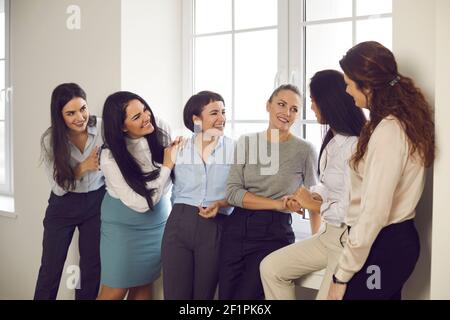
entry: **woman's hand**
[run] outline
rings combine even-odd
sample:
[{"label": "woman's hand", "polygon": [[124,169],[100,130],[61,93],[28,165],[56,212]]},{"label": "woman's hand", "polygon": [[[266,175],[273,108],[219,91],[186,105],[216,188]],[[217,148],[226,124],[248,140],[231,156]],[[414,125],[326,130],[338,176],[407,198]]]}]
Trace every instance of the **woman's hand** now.
[{"label": "woman's hand", "polygon": [[330,300],[343,300],[343,298],[345,294],[347,286],[347,284],[342,284],[334,283],[332,282],[330,286],[327,299]]},{"label": "woman's hand", "polygon": [[296,212],[302,215],[305,214],[301,205],[293,196],[289,196],[288,198],[287,205],[287,209],[292,212]]},{"label": "woman's hand", "polygon": [[175,139],[169,146],[164,149],[164,155],[163,166],[165,166],[169,168],[169,169],[173,169],[174,166],[178,155],[179,149],[180,151],[186,142],[186,141],[187,140],[180,136]]},{"label": "woman's hand", "polygon": [[90,154],[84,161],[80,162],[74,170],[75,178],[78,180],[82,178],[87,172],[92,171],[97,171],[100,169],[99,162],[99,147],[95,146]]},{"label": "woman's hand", "polygon": [[217,214],[220,207],[220,205],[218,201],[215,202],[207,207],[208,208],[204,208],[200,206],[197,208],[199,208],[199,212],[198,214],[204,218],[208,218],[207,219],[216,217]]},{"label": "woman's hand", "polygon": [[293,195],[296,201],[301,204],[303,208],[310,209],[314,206],[314,200],[312,193],[307,189],[303,187],[300,187]]},{"label": "woman's hand", "polygon": [[274,201],[274,206],[273,210],[278,211],[284,211],[288,210],[287,205],[287,201],[288,203],[289,197],[287,196],[285,196],[281,198],[276,200],[272,200]]}]

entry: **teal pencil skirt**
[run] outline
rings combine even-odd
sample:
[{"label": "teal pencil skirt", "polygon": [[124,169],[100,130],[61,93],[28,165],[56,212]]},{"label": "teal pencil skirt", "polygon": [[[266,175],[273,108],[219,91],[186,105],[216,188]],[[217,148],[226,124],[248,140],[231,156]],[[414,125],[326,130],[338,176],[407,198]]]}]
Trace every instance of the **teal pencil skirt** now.
[{"label": "teal pencil skirt", "polygon": [[137,212],[127,207],[118,199],[112,197],[106,192],[101,207],[101,231],[100,248],[101,270],[101,284],[113,288],[128,288],[150,284],[160,276],[161,270],[161,242],[167,218],[171,208],[169,197],[165,194],[155,208],[144,213]]}]

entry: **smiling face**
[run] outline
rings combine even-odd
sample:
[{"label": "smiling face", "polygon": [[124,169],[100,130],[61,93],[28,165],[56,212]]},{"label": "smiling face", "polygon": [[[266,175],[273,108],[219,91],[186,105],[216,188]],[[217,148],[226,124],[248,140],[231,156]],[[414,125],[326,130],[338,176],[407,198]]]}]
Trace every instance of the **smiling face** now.
[{"label": "smiling face", "polygon": [[351,96],[352,96],[355,102],[355,105],[361,108],[368,108],[369,104],[368,99],[370,99],[370,91],[366,89],[360,89],[356,83],[356,82],[352,80],[344,74],[344,78],[346,85],[346,92]]},{"label": "smiling face", "polygon": [[86,129],[89,117],[89,113],[86,102],[83,98],[77,97],[70,100],[61,110],[64,121],[68,129],[76,133],[80,133],[85,131]]},{"label": "smiling face", "polygon": [[202,132],[209,132],[213,131],[217,133],[216,135],[223,135],[225,125],[226,121],[225,109],[224,105],[222,101],[215,101],[211,102],[204,107],[200,115],[200,116],[193,115],[193,119],[194,123],[201,123]]},{"label": "smiling face", "polygon": [[283,132],[287,132],[299,116],[299,109],[301,104],[300,97],[294,92],[290,90],[282,90],[272,98],[272,100],[267,102],[266,108],[270,115],[269,124],[269,129],[277,129]]},{"label": "smiling face", "polygon": [[124,122],[123,130],[129,137],[133,139],[137,139],[149,134],[153,132],[154,128],[151,122],[151,114],[150,110],[146,109],[143,103],[136,99],[129,101],[129,102],[126,108],[126,118]]}]

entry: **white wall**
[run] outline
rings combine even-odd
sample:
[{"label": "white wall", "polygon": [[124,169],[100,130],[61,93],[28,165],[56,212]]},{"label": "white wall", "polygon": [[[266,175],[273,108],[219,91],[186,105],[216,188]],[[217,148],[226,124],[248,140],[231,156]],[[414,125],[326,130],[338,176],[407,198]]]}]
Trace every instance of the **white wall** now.
[{"label": "white wall", "polygon": [[450,60],[450,1],[446,0],[436,0],[436,75],[435,79],[436,87],[435,110],[437,145],[438,150],[434,170],[433,225],[431,273],[431,299],[450,299],[450,275],[449,271],[450,261],[450,229],[449,198],[450,194],[449,190],[450,172],[450,128],[449,124],[450,116],[450,92],[449,88]]},{"label": "white wall", "polygon": [[[180,110],[183,102],[181,96],[181,0],[170,0],[13,0],[11,7],[12,82],[14,87],[14,159],[15,203],[17,218],[11,219],[0,216],[0,298],[19,299],[32,299],[42,250],[42,223],[49,193],[49,187],[43,168],[38,166],[40,135],[50,124],[49,107],[51,90],[60,83],[70,81],[78,82],[87,91],[89,107],[92,113],[100,115],[106,95],[119,90],[130,90],[142,95],[150,104],[156,114],[167,121],[176,132],[182,125]],[[66,7],[72,4],[81,6],[81,30],[73,31],[66,30]],[[73,299],[73,292],[65,288],[67,273],[61,281],[58,299]],[[78,256],[75,236],[66,264],[77,264]]]},{"label": "white wall", "polygon": [[449,165],[450,140],[446,139],[449,135],[448,120],[450,119],[449,106],[448,74],[450,73],[449,60],[450,2],[446,0],[394,0],[393,15],[393,50],[399,63],[400,72],[413,78],[418,86],[422,89],[429,102],[434,106],[435,115],[438,155],[433,169],[428,170],[428,175],[424,193],[417,209],[416,222],[421,240],[421,255],[415,270],[407,284],[404,291],[404,297],[408,299],[429,299],[441,298],[450,299],[450,276],[447,271],[450,264],[450,253],[447,246],[450,242],[448,204],[448,182],[450,178]]},{"label": "white wall", "polygon": [[[107,94],[120,88],[120,0],[12,0],[11,5],[11,59],[12,83],[14,88],[13,105],[13,129],[15,201],[17,219],[9,219],[0,216],[0,298],[19,299],[32,299],[41,256],[42,222],[49,193],[49,187],[43,168],[38,166],[40,136],[50,123],[50,95],[54,87],[60,83],[70,81],[78,82],[86,91],[91,112],[99,113]],[[66,27],[66,7],[71,4],[81,5],[81,30],[69,31]],[[66,289],[64,276],[59,298],[70,299],[74,293]],[[69,263],[77,263],[76,247],[69,252]]]},{"label": "white wall", "polygon": [[182,128],[182,109],[183,103],[181,93],[181,0],[123,0],[122,5],[122,89],[135,92],[143,97],[150,105],[154,113],[169,123],[175,134]]},{"label": "white wall", "polygon": [[[412,78],[423,91],[430,104],[434,105],[435,70],[436,68],[434,56],[435,52],[435,1],[419,0],[393,0],[393,50],[398,62],[400,72]],[[428,171],[427,183],[421,200],[416,211],[416,224],[421,238],[421,254],[415,270],[407,284],[404,291],[404,298],[415,299],[428,299],[430,290],[431,256],[431,232],[432,210],[432,171]],[[422,23],[410,23],[414,21]]]}]

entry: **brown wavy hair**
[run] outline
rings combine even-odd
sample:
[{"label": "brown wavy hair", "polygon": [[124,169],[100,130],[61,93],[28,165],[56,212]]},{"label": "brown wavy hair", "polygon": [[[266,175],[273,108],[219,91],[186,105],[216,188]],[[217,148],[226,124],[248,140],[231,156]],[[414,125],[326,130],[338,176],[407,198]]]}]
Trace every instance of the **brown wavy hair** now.
[{"label": "brown wavy hair", "polygon": [[428,167],[432,165],[435,157],[435,133],[432,108],[426,100],[420,89],[416,87],[412,79],[399,74],[395,57],[391,51],[377,42],[369,41],[358,44],[350,49],[340,61],[340,65],[346,76],[355,82],[359,90],[371,92],[366,98],[369,104],[370,119],[361,132],[356,151],[351,160],[352,166],[356,169],[359,162],[365,155],[371,135],[381,120],[390,115],[398,119],[407,136],[411,155],[417,152],[424,166]]}]

